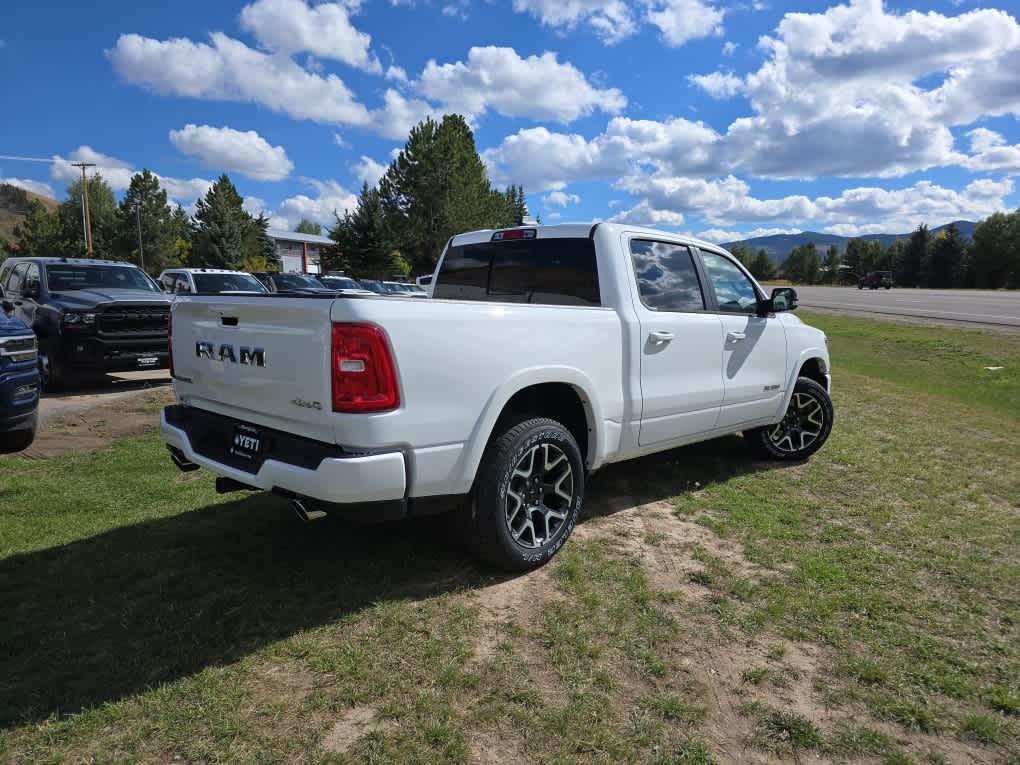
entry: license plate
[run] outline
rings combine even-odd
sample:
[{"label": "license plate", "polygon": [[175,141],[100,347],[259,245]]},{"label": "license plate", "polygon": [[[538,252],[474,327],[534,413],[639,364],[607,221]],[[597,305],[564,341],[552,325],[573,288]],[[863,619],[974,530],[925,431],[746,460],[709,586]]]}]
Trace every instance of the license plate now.
[{"label": "license plate", "polygon": [[138,357],[137,362],[138,366],[143,367],[149,367],[158,365],[159,361],[159,357]]},{"label": "license plate", "polygon": [[229,452],[233,455],[246,459],[253,459],[260,454],[262,443],[260,430],[247,425],[236,425],[234,431]]}]

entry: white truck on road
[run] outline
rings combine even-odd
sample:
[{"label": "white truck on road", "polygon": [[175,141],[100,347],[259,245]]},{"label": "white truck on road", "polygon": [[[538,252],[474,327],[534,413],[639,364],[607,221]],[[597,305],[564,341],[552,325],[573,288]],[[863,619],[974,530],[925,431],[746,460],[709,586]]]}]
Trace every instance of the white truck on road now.
[{"label": "white truck on road", "polygon": [[218,475],[218,490],[259,489],[289,496],[302,516],[354,505],[364,514],[387,518],[455,509],[464,537],[480,557],[503,568],[521,570],[546,562],[567,540],[581,511],[587,474],[604,465],[740,431],[757,453],[780,460],[804,460],[825,442],[833,424],[826,336],[793,316],[797,294],[789,287],[766,294],[735,258],[721,248],[683,236],[621,224],[529,226],[461,234],[450,239],[437,266],[427,300],[395,300],[379,296],[263,295],[181,296],[174,302],[171,325],[171,367],[178,403],[162,410],[161,432],[181,469],[205,468]]}]

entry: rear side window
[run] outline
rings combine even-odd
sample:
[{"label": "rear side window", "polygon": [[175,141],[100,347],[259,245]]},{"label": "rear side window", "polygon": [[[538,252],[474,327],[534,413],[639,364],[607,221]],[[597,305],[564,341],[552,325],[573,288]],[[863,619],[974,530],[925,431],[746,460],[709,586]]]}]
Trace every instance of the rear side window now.
[{"label": "rear side window", "polygon": [[600,306],[601,302],[594,244],[589,238],[536,238],[455,246],[448,249],[433,289],[433,298],[560,305]]},{"label": "rear side window", "polygon": [[631,253],[641,300],[650,309],[659,311],[682,312],[701,311],[705,310],[704,298],[689,248],[683,245],[648,240],[634,239],[631,243]]}]

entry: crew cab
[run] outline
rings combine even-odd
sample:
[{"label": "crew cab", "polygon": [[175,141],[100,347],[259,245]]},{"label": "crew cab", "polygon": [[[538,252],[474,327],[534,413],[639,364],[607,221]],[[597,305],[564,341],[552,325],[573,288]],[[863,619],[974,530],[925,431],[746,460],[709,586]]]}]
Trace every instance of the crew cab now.
[{"label": "crew cab", "polygon": [[578,519],[588,474],[605,465],[740,431],[760,455],[781,460],[804,460],[824,444],[834,423],[826,335],[795,318],[796,292],[784,287],[767,295],[734,256],[712,244],[651,229],[603,223],[477,231],[454,236],[444,249],[430,286],[431,300],[395,300],[379,296],[178,297],[172,319],[173,376],[178,402],[162,410],[161,431],[179,468],[214,471],[220,489],[260,489],[291,497],[302,516],[355,506],[361,514],[383,518],[454,509],[463,537],[479,556],[498,566],[518,570],[542,564],[562,546]]},{"label": "crew cab", "polygon": [[43,390],[55,391],[89,377],[119,371],[166,368],[168,364],[167,326],[172,298],[163,294],[152,279],[134,265],[110,260],[45,257],[16,258],[5,260],[0,271],[0,281],[15,309],[15,315],[34,330],[39,342],[39,365]]},{"label": "crew cab", "polygon": [[236,292],[249,292],[264,294],[269,291],[261,282],[249,273],[230,270],[206,268],[177,268],[164,270],[157,279],[163,291],[174,294],[218,294]]},{"label": "crew cab", "polygon": [[36,434],[39,397],[39,377],[37,365],[37,341],[30,328],[14,315],[14,305],[5,298],[4,289],[0,285],[0,454],[23,450],[32,444]]}]

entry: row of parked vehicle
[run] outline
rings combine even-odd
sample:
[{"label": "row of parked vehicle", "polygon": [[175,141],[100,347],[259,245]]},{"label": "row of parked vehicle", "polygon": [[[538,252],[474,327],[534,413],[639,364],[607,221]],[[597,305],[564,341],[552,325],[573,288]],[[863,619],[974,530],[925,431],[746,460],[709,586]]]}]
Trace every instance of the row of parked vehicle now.
[{"label": "row of parked vehicle", "polygon": [[324,274],[283,273],[271,272],[249,273],[217,269],[181,269],[165,270],[157,280],[163,291],[174,294],[218,294],[252,292],[261,294],[282,292],[305,294],[311,293],[378,294],[402,297],[427,297],[427,291],[416,284],[408,284],[394,281],[356,280],[342,274],[328,273]]},{"label": "row of parked vehicle", "polygon": [[247,273],[215,269],[168,269],[154,280],[133,264],[107,260],[68,258],[10,258],[0,266],[0,296],[4,302],[0,317],[0,452],[28,448],[35,436],[40,391],[53,392],[116,372],[169,367],[168,328],[171,304],[177,294],[352,294],[427,297],[427,292],[417,285],[389,281],[355,280],[341,274]]}]

